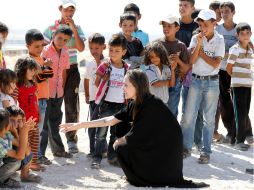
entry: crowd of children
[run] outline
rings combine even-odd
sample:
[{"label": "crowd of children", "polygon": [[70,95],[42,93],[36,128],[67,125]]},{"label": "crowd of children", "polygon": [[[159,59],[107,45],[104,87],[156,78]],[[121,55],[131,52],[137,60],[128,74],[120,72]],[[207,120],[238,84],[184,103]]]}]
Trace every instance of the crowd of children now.
[{"label": "crowd of children", "polygon": [[[251,40],[251,26],[247,23],[235,23],[233,19],[235,12],[235,5],[231,2],[224,2],[214,1],[204,10],[195,10],[195,0],[179,0],[179,8],[180,18],[174,15],[169,15],[158,21],[158,25],[162,25],[163,37],[149,43],[149,35],[138,28],[138,21],[142,18],[139,8],[136,4],[130,3],[124,8],[124,12],[120,17],[119,25],[122,31],[112,36],[108,43],[108,57],[102,54],[106,48],[105,37],[99,33],[92,34],[88,39],[88,45],[90,52],[94,59],[86,65],[84,84],[85,94],[85,102],[89,104],[90,120],[111,116],[126,106],[126,100],[124,96],[124,77],[128,69],[141,69],[148,77],[151,93],[158,97],[165,103],[177,119],[178,113],[178,105],[182,96],[182,108],[181,125],[183,136],[183,158],[190,157],[194,142],[201,153],[197,163],[204,164],[209,163],[213,138],[218,141],[232,144],[237,150],[246,151],[253,142],[252,128],[249,115],[253,77],[251,67],[254,56],[254,49]],[[78,152],[76,130],[66,134],[69,151],[66,151],[59,132],[63,114],[61,108],[64,100],[66,123],[77,123],[79,118],[79,91],[80,75],[78,69],[77,53],[84,50],[85,37],[81,27],[75,24],[73,18],[76,8],[75,2],[71,0],[63,0],[59,8],[62,17],[42,33],[36,29],[27,30],[25,39],[29,54],[16,62],[14,71],[6,68],[6,63],[1,49],[8,35],[8,27],[0,22],[0,187],[20,188],[20,183],[11,177],[17,170],[21,170],[20,178],[22,182],[31,182],[40,183],[41,179],[38,175],[30,174],[29,169],[36,171],[45,171],[44,165],[53,164],[46,156],[46,149],[49,141],[52,153],[56,157],[71,158],[73,154]],[[88,133],[90,144],[90,150],[88,157],[92,159],[90,168],[99,169],[102,158],[106,156],[110,165],[119,166],[118,160],[113,145],[116,139],[126,134],[131,129],[131,123],[128,128],[118,125],[110,127],[110,138],[107,144],[107,136],[108,126],[88,129]],[[220,116],[228,133],[225,137],[218,133],[218,123]]]}]

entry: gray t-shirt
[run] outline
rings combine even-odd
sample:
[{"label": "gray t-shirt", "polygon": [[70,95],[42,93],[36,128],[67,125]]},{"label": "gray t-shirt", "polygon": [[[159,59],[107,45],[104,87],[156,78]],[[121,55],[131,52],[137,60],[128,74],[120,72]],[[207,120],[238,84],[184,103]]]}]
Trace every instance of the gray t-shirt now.
[{"label": "gray t-shirt", "polygon": [[237,36],[236,35],[236,28],[234,28],[231,30],[230,31],[225,28],[223,24],[216,26],[216,31],[224,37],[225,49],[225,55],[221,62],[221,66],[220,69],[226,71],[226,68],[228,56],[229,50],[238,40]]}]

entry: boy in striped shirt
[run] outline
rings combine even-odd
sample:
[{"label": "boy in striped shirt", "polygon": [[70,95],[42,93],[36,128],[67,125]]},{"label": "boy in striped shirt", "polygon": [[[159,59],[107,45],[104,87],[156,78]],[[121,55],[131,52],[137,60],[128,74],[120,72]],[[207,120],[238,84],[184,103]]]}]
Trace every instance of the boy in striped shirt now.
[{"label": "boy in striped shirt", "polygon": [[229,55],[227,67],[226,66],[227,71],[231,77],[231,88],[233,96],[233,103],[235,115],[236,128],[237,132],[236,137],[236,143],[235,148],[244,151],[248,151],[249,145],[244,143],[245,139],[249,144],[253,144],[253,137],[252,130],[249,117],[249,113],[251,98],[252,77],[251,68],[251,64],[253,60],[253,46],[249,43],[251,43],[250,39],[251,35],[251,28],[249,24],[245,23],[239,23],[236,27],[237,37],[238,35],[239,42],[232,46],[229,51]]}]

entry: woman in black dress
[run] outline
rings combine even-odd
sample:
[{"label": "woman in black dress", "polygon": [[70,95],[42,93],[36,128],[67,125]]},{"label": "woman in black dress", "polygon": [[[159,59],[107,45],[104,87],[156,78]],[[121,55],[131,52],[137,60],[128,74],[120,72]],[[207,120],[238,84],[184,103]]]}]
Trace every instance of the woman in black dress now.
[{"label": "woman in black dress", "polygon": [[143,187],[149,186],[156,187],[166,187],[164,186],[191,188],[199,187],[207,187],[208,185],[204,183],[195,183],[191,181],[184,180],[182,172],[183,164],[182,152],[183,150],[183,142],[181,129],[177,120],[176,119],[167,107],[161,100],[150,94],[148,80],[146,76],[143,72],[136,70],[131,70],[126,73],[124,88],[125,98],[130,100],[127,106],[122,110],[113,116],[108,117],[93,121],[74,124],[64,124],[60,126],[61,130],[66,132],[83,128],[111,126],[121,122],[127,123],[132,122],[132,129],[124,136],[116,140],[114,144],[115,151],[117,151],[118,159],[129,183],[136,186]]}]

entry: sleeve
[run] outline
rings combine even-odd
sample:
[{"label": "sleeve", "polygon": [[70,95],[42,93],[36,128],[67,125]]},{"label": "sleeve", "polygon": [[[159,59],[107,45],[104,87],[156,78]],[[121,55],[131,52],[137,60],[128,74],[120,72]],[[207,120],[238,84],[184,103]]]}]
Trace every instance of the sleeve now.
[{"label": "sleeve", "polygon": [[219,57],[223,58],[225,54],[225,47],[224,38],[222,37],[219,39],[218,46],[216,49],[215,53],[215,57]]},{"label": "sleeve", "polygon": [[114,115],[115,118],[122,121],[123,122],[127,122],[125,123],[132,122],[132,118],[133,106],[133,102],[131,102],[133,101],[129,102],[127,106],[119,111],[119,112]]},{"label": "sleeve", "polygon": [[191,49],[196,47],[197,41],[197,34],[195,35],[191,38],[191,41],[189,47]]},{"label": "sleeve", "polygon": [[8,131],[6,134],[6,138],[10,140],[11,142],[14,138],[14,137],[11,133],[11,132]]},{"label": "sleeve", "polygon": [[8,101],[9,100],[8,95],[5,94],[0,92],[0,97],[1,101]]},{"label": "sleeve", "polygon": [[148,67],[145,71],[146,74],[148,78],[149,82],[150,86],[151,85],[156,82],[159,81],[158,77],[155,70],[151,67]]},{"label": "sleeve", "polygon": [[143,42],[143,46],[146,46],[149,42],[149,37],[147,33],[145,33],[145,36]]},{"label": "sleeve", "polygon": [[45,41],[49,43],[51,41],[53,32],[52,31],[49,26],[43,33],[43,34]]},{"label": "sleeve", "polygon": [[8,149],[5,148],[2,144],[1,142],[0,144],[0,158],[3,158],[7,155]]},{"label": "sleeve", "polygon": [[227,63],[232,64],[234,64],[235,63],[238,56],[239,56],[239,52],[237,48],[233,46],[233,48],[232,46],[229,50],[229,54],[228,58]]},{"label": "sleeve", "polygon": [[83,31],[80,26],[77,26],[77,30],[80,38],[84,41],[86,41],[86,38]]},{"label": "sleeve", "polygon": [[106,70],[106,66],[105,63],[101,63],[97,69],[96,71],[96,75],[103,76],[104,75]]},{"label": "sleeve", "polygon": [[85,79],[89,79],[90,80],[92,75],[91,70],[92,62],[89,62],[86,66],[85,72],[84,73],[84,77]]},{"label": "sleeve", "polygon": [[138,55],[140,56],[142,51],[144,50],[144,47],[141,41],[141,39],[140,41],[137,37],[136,41],[137,39],[137,45]]}]

